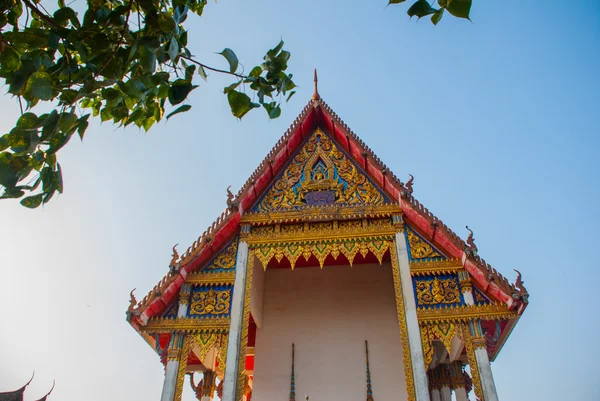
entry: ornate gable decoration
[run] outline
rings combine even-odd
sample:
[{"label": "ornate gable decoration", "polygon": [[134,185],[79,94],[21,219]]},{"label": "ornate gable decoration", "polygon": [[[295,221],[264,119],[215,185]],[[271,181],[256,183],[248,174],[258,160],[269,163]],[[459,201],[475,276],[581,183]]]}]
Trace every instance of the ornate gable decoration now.
[{"label": "ornate gable decoration", "polygon": [[369,204],[380,205],[387,201],[385,197],[343,152],[339,150],[330,137],[318,127],[300,151],[293,159],[281,176],[258,203],[254,210],[261,212],[299,208],[305,206],[319,206],[335,204]]},{"label": "ornate gable decoration", "polygon": [[409,249],[409,257],[411,261],[426,261],[424,260],[433,261],[439,261],[447,259],[430,244],[409,227],[406,227],[407,240],[407,244]]}]

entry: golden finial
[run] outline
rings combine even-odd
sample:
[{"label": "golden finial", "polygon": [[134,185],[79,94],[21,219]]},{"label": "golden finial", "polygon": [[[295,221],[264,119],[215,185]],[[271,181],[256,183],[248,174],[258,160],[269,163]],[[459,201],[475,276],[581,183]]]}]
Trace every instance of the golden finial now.
[{"label": "golden finial", "polygon": [[312,98],[314,100],[320,100],[320,96],[318,92],[318,82],[317,71],[315,67],[314,72],[314,92]]}]

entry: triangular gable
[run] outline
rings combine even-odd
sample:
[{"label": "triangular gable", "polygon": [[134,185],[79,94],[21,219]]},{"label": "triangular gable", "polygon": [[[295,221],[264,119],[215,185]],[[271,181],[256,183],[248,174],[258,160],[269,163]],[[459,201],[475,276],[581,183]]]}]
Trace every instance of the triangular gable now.
[{"label": "triangular gable", "polygon": [[447,260],[443,253],[436,248],[430,243],[424,239],[414,230],[407,225],[405,228],[407,246],[409,250],[408,255],[410,260],[417,260],[421,262],[426,261],[436,261]]},{"label": "triangular gable", "polygon": [[[299,202],[306,202],[306,187],[299,192],[298,187],[304,183],[301,175],[295,183],[280,182],[285,176],[285,171],[293,165],[290,161],[307,142],[307,138],[314,134],[319,127],[326,130],[336,148],[374,190],[363,191],[370,194],[371,198],[358,195],[359,202],[383,202],[389,198],[394,202],[398,201],[402,209],[405,222],[409,223],[433,243],[436,247],[425,241],[439,256],[432,254],[428,256],[432,260],[448,258],[462,260],[463,266],[471,275],[472,281],[485,289],[485,294],[492,299],[506,303],[510,309],[516,309],[520,315],[527,305],[526,295],[518,299],[512,296],[516,288],[478,256],[466,252],[467,244],[413,197],[411,189],[404,185],[347,125],[336,114],[318,95],[312,99],[235,196],[235,208],[228,208],[187,250],[179,260],[180,274],[176,276],[167,276],[134,308],[141,316],[132,321],[134,327],[142,325],[151,317],[161,315],[178,295],[180,287],[185,283],[185,275],[196,272],[210,260],[214,258],[215,251],[222,249],[238,232],[242,214],[254,210],[278,210],[282,205],[289,208],[297,207],[284,196],[293,197],[297,203],[298,194],[304,193],[304,199]],[[326,172],[327,163],[323,162],[321,172]],[[313,184],[308,187],[319,188],[319,184]],[[266,201],[267,197],[272,201],[270,206]],[[346,192],[349,187],[344,184],[343,188]],[[289,189],[286,194],[282,189]]]},{"label": "triangular gable", "polygon": [[379,205],[390,201],[386,194],[372,182],[364,172],[335,142],[331,137],[320,128],[316,128],[295,155],[291,157],[287,166],[279,175],[256,203],[252,210],[260,212],[294,209],[305,206],[317,206],[335,204],[370,204]]}]

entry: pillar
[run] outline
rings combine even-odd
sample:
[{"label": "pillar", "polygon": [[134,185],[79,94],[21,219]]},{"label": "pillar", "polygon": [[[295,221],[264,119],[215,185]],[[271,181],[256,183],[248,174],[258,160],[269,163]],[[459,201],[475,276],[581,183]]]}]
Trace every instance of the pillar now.
[{"label": "pillar", "polygon": [[470,365],[473,384],[476,396],[483,401],[498,401],[498,397],[491,369],[489,358],[486,347],[486,343],[479,320],[474,320],[465,326],[464,335],[466,339],[465,344],[468,360]]},{"label": "pillar", "polygon": [[479,369],[480,380],[485,401],[499,401],[492,373],[488,354],[485,346],[485,342],[482,343],[475,344],[475,355]]},{"label": "pillar", "polygon": [[231,307],[230,320],[230,324],[227,349],[226,366],[223,382],[223,394],[222,401],[236,401],[236,392],[238,385],[238,381],[240,370],[240,348],[242,336],[246,293],[246,287],[248,264],[248,244],[245,239],[250,229],[248,225],[242,225],[236,260],[234,287]]},{"label": "pillar", "polygon": [[447,364],[441,364],[435,369],[440,373],[438,373],[440,389],[440,395],[441,401],[452,401],[452,388],[451,390],[452,382],[449,367]]},{"label": "pillar", "polygon": [[419,325],[416,310],[416,304],[408,256],[408,252],[404,228],[402,220],[402,216],[396,215],[393,219],[398,231],[395,235],[395,248],[398,263],[400,283],[403,295],[404,310],[408,334],[408,340],[411,358],[415,389],[416,401],[430,401],[429,387],[425,365]]},{"label": "pillar", "polygon": [[178,318],[183,318],[187,317],[190,297],[191,284],[184,284],[181,288],[179,295],[179,303],[177,315]]},{"label": "pillar", "polygon": [[441,401],[440,386],[438,378],[438,373],[436,369],[430,369],[427,373],[430,390],[430,395],[431,401]]},{"label": "pillar", "polygon": [[448,365],[450,372],[452,386],[454,390],[456,401],[468,401],[465,378],[463,370],[463,365],[461,361],[457,361],[452,363]]},{"label": "pillar", "polygon": [[168,346],[167,355],[167,362],[165,370],[165,375],[162,393],[161,396],[161,401],[174,401],[176,389],[177,379],[180,363],[180,354],[182,346],[182,336],[176,333],[173,333]]},{"label": "pillar", "polygon": [[441,401],[452,401],[452,391],[450,387],[446,385],[445,385],[441,387],[440,391],[440,395]]},{"label": "pillar", "polygon": [[203,372],[202,393],[201,401],[212,401],[214,396],[216,385],[216,378],[217,376],[215,372],[211,370],[207,370]]}]

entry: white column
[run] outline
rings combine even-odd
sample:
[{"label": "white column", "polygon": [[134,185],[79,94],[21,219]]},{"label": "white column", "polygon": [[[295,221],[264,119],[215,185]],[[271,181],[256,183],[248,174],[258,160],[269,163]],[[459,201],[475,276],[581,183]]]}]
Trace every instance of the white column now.
[{"label": "white column", "polygon": [[484,347],[479,347],[474,351],[479,371],[479,373],[483,394],[486,401],[497,401],[499,400],[496,389],[491,369],[491,365],[489,359],[487,351]]},{"label": "white column", "polygon": [[441,400],[442,401],[452,401],[451,389],[447,386],[442,386],[440,390]]},{"label": "white column", "polygon": [[467,290],[463,292],[463,297],[466,304],[470,306],[474,305],[474,299],[471,290]]},{"label": "white column", "polygon": [[403,295],[406,321],[407,325],[409,346],[411,354],[411,360],[415,385],[416,401],[430,401],[429,389],[427,375],[425,367],[420,333],[420,329],[418,323],[412,278],[410,272],[410,267],[404,230],[395,234],[395,240],[400,279]]},{"label": "white column", "polygon": [[454,390],[456,401],[469,401],[465,387],[455,387]]},{"label": "white column", "polygon": [[431,392],[431,401],[441,401],[441,397],[440,392],[438,389],[432,389]]},{"label": "white column", "polygon": [[179,361],[176,359],[169,359],[167,363],[165,371],[165,376],[161,398],[161,401],[173,401],[175,394],[175,389],[177,374],[179,367]]},{"label": "white column", "polygon": [[248,257],[248,244],[244,241],[240,241],[238,245],[236,264],[236,269],[230,319],[230,324],[225,373],[223,381],[223,394],[222,401],[235,401],[237,384],[239,361],[239,349],[242,330],[247,271]]}]

